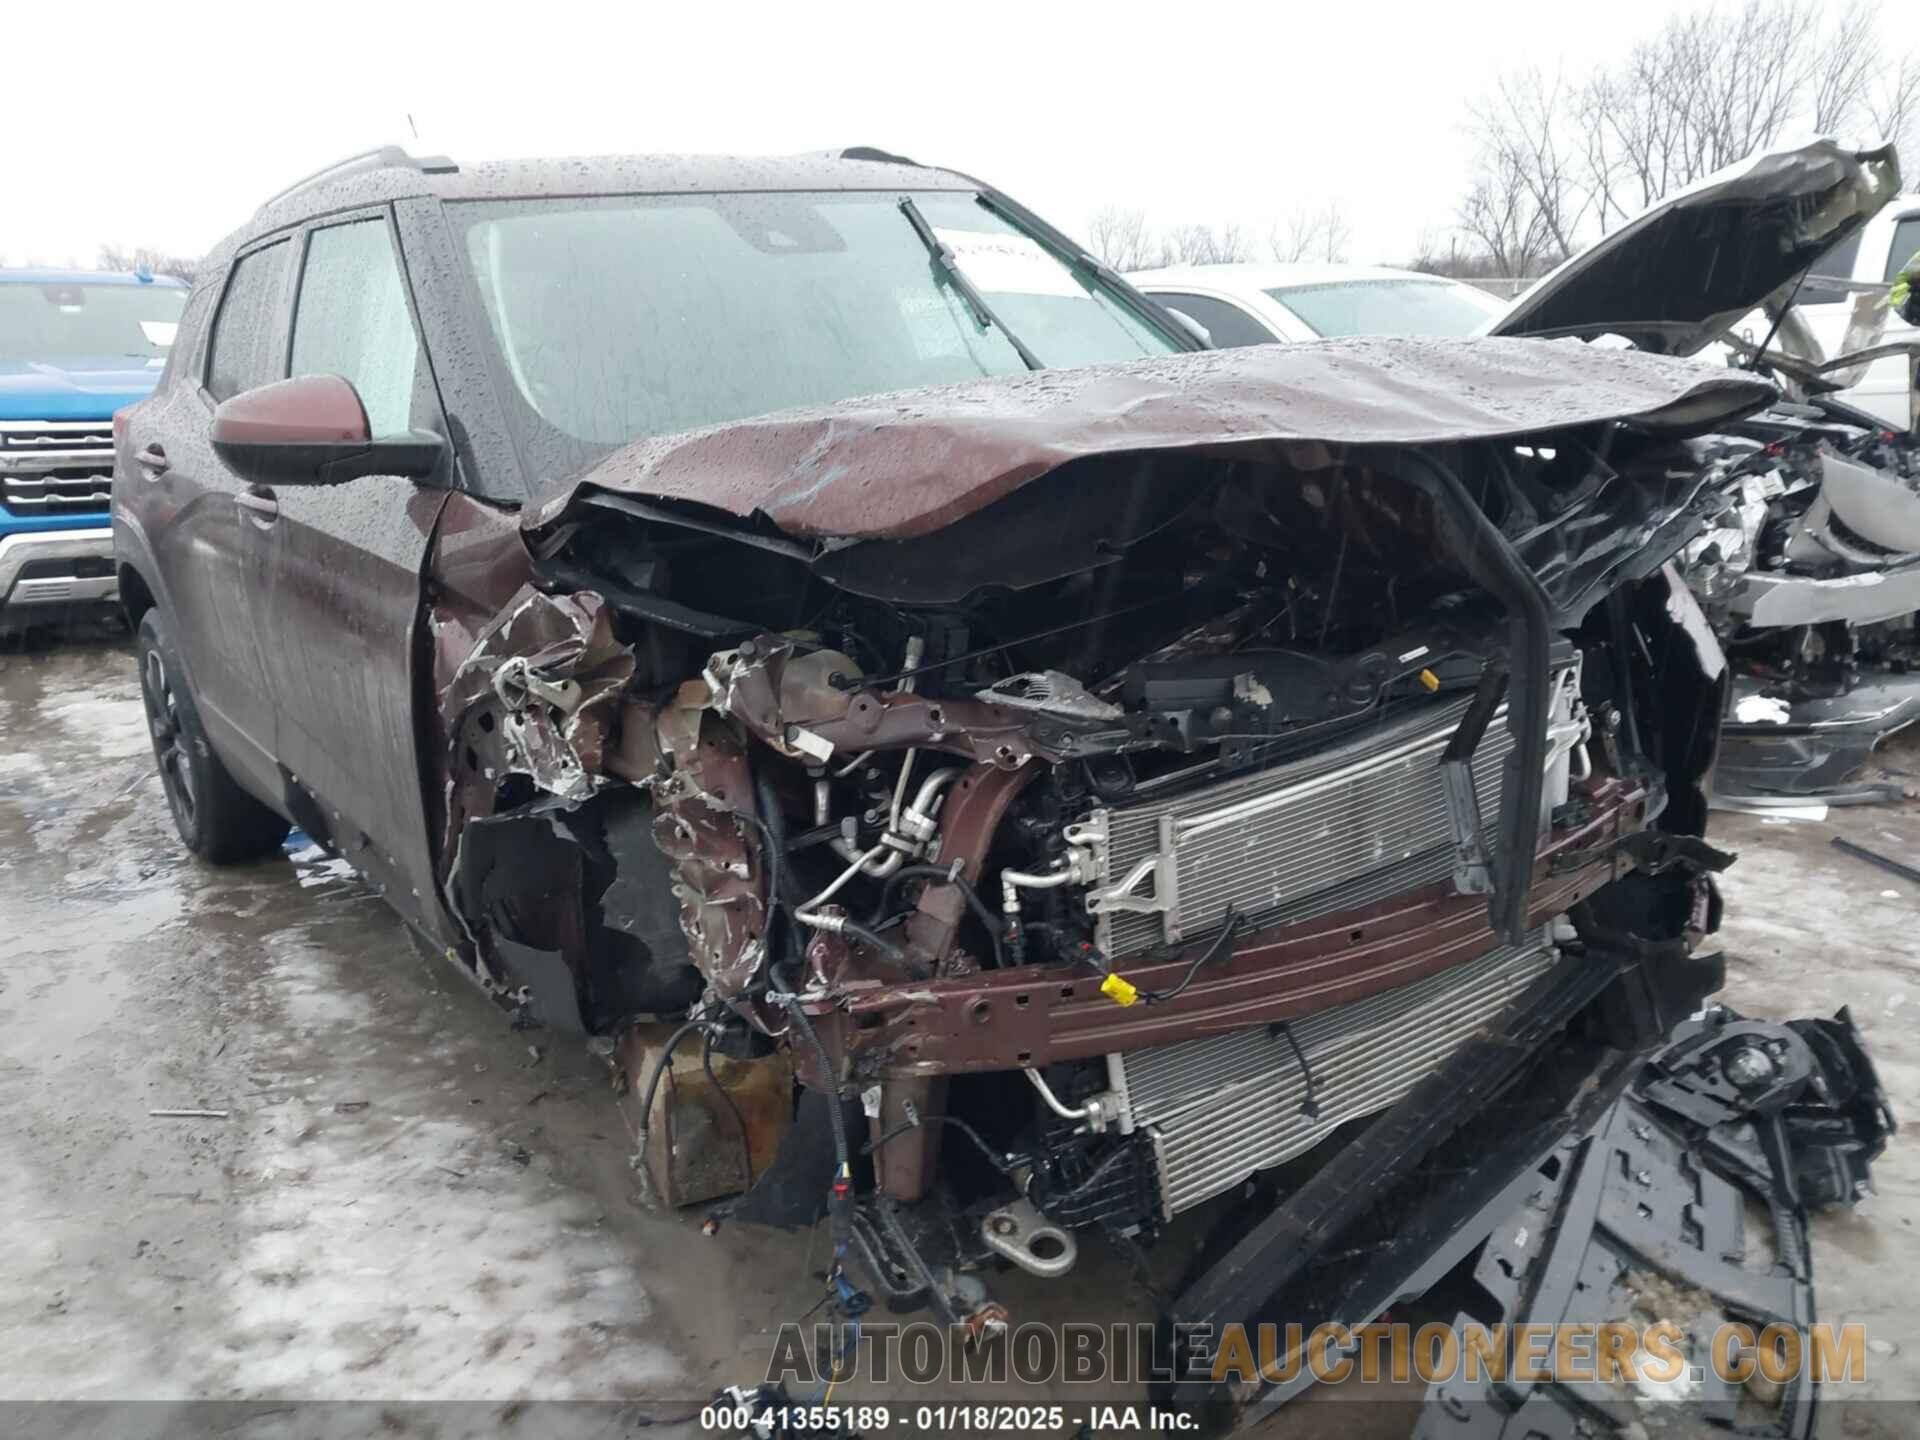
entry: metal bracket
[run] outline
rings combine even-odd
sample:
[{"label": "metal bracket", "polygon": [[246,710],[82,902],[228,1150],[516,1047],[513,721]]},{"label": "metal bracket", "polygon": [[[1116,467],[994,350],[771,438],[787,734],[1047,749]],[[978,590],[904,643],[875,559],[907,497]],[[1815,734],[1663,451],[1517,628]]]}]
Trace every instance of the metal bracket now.
[{"label": "metal bracket", "polygon": [[503,705],[513,712],[523,710],[530,699],[537,699],[565,715],[571,715],[581,702],[581,688],[575,680],[550,681],[536,674],[525,657],[516,656],[503,661],[492,674],[492,687]]},{"label": "metal bracket", "polygon": [[[1176,919],[1178,895],[1175,822],[1170,815],[1160,820],[1160,843],[1155,853],[1141,859],[1118,881],[1109,880],[1108,811],[1096,810],[1088,819],[1064,827],[1064,838],[1075,855],[1075,867],[1092,879],[1084,897],[1086,908],[1098,921],[1117,913],[1162,915],[1165,938],[1171,942],[1180,939],[1180,928]],[[1138,893],[1142,884],[1152,881],[1150,893]],[[1101,945],[1107,944],[1103,929]]]},{"label": "metal bracket", "polygon": [[1696,837],[1661,831],[1646,830],[1636,832],[1575,851],[1562,851],[1550,864],[1550,874],[1569,873],[1616,854],[1624,855],[1636,868],[1653,875],[1677,866],[1691,874],[1723,872],[1738,858],[1735,853],[1719,849]]},{"label": "metal bracket", "polygon": [[1023,1197],[989,1213],[982,1220],[982,1236],[988,1247],[1027,1271],[1045,1278],[1057,1278],[1071,1270],[1077,1258],[1077,1244],[1072,1233],[1046,1219],[1030,1201]]},{"label": "metal bracket", "polygon": [[1454,880],[1458,894],[1490,894],[1493,887],[1491,861],[1484,838],[1472,759],[1503,698],[1507,682],[1507,672],[1490,665],[1484,670],[1476,695],[1442,753],[1439,766],[1455,857]]}]

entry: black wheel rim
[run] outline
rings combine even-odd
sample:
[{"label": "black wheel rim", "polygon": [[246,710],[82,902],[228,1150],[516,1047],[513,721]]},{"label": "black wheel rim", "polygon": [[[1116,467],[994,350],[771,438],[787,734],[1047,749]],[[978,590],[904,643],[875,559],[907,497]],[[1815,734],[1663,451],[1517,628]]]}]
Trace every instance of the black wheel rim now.
[{"label": "black wheel rim", "polygon": [[188,740],[181,725],[178,701],[163,658],[156,648],[146,652],[142,675],[143,698],[160,774],[170,804],[183,827],[191,828],[195,815],[192,760]]}]

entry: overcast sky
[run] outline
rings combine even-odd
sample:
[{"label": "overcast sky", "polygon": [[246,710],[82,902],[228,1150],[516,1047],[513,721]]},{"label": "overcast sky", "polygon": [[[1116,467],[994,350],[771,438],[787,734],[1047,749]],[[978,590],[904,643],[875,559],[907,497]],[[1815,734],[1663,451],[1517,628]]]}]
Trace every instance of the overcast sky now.
[{"label": "overcast sky", "polygon": [[1300,205],[1340,200],[1353,227],[1352,260],[1400,260],[1449,223],[1469,164],[1461,111],[1498,71],[1533,59],[1580,72],[1658,26],[1672,4],[1614,0],[1600,9],[1503,0],[1471,6],[1400,3],[1312,6],[953,4],[581,6],[554,0],[499,6],[325,0],[319,5],[144,4],[116,18],[99,0],[82,6],[15,5],[3,25],[8,59],[0,86],[0,259],[91,264],[102,241],[200,254],[278,187],[348,152],[394,141],[463,159],[650,151],[781,153],[867,143],[981,175],[1084,239],[1087,217],[1104,204],[1144,207],[1153,223],[1244,221],[1264,240],[1267,223]]}]

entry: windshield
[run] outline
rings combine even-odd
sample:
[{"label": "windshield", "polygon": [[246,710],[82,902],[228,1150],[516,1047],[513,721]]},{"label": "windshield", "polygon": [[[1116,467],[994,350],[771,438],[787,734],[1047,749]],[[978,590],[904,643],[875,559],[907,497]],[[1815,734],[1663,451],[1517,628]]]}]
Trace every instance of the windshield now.
[{"label": "windshield", "polygon": [[145,361],[163,359],[176,331],[188,291],[182,287],[160,285],[0,282],[0,361],[60,364],[83,360],[129,358]]},{"label": "windshield", "polygon": [[1313,331],[1323,337],[1386,335],[1455,337],[1469,335],[1505,307],[1494,297],[1474,288],[1439,280],[1382,278],[1293,286],[1267,290],[1267,294],[1293,312]]},{"label": "windshield", "polygon": [[462,244],[502,365],[520,402],[512,407],[529,467],[542,478],[571,472],[631,440],[861,395],[1027,371],[1010,331],[1048,368],[1169,353],[1181,346],[968,193],[916,192],[914,205],[1004,326],[985,324],[943,274],[894,192],[789,192],[464,203],[450,207],[464,231]]}]

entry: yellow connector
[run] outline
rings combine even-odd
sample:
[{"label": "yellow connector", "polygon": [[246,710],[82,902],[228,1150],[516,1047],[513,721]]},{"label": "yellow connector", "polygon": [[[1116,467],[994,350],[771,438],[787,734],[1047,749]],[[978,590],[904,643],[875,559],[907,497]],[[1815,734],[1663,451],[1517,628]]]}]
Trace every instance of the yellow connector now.
[{"label": "yellow connector", "polygon": [[1099,987],[1102,993],[1119,1005],[1129,1006],[1137,1002],[1138,996],[1137,988],[1118,974],[1108,974]]},{"label": "yellow connector", "polygon": [[1431,693],[1437,692],[1441,686],[1440,678],[1430,668],[1423,668],[1418,674],[1418,678],[1421,684]]}]

